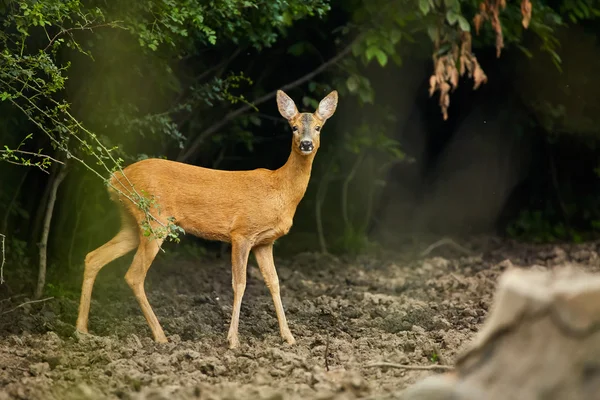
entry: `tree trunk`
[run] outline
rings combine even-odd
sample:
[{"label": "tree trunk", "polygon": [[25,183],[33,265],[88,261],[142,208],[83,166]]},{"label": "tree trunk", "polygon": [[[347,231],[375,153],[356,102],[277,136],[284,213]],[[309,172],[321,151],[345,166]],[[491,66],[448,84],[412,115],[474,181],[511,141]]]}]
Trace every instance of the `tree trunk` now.
[{"label": "tree trunk", "polygon": [[430,377],[405,390],[403,400],[473,400],[477,399],[496,400],[532,400],[536,399],[553,400],[563,399],[576,400],[599,399],[600,392],[600,276],[568,268],[552,272],[514,269],[509,270],[500,277],[494,303],[483,327],[469,347],[457,360],[455,373]]},{"label": "tree trunk", "polygon": [[58,188],[64,179],[68,171],[66,165],[62,165],[57,174],[52,177],[50,184],[50,190],[44,220],[41,239],[39,245],[39,268],[37,285],[35,291],[34,298],[38,300],[42,296],[46,280],[47,260],[47,246],[51,222],[52,217],[57,195]]},{"label": "tree trunk", "polygon": [[45,211],[49,196],[49,195],[53,180],[57,173],[55,169],[60,167],[58,165],[54,165],[50,176],[44,188],[44,190],[34,214],[33,219],[31,226],[34,228],[29,232],[31,240],[30,243],[32,243],[32,249],[38,245],[38,240],[42,228]]}]

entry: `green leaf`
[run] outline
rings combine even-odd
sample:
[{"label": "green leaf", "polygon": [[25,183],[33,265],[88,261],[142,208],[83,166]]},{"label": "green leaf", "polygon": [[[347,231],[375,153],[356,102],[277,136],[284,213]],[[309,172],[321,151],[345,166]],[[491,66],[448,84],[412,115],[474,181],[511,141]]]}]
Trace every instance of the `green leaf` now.
[{"label": "green leaf", "polygon": [[428,34],[429,36],[432,41],[436,41],[438,36],[439,32],[438,28],[434,25],[429,25],[427,29]]},{"label": "green leaf", "polygon": [[465,32],[470,32],[470,25],[468,21],[461,15],[458,15],[458,22],[461,30]]},{"label": "green leaf", "polygon": [[299,56],[303,54],[305,50],[305,44],[304,42],[300,42],[293,45],[288,48],[287,53],[291,54],[295,56]]},{"label": "green leaf", "polygon": [[369,61],[374,57],[376,57],[378,61],[381,66],[385,66],[387,62],[388,57],[387,56],[379,47],[371,46],[369,47],[368,47],[365,54],[367,59],[367,61]]},{"label": "green leaf", "polygon": [[359,87],[359,83],[357,78],[354,76],[350,76],[346,81],[346,85],[348,89],[351,93],[355,92]]},{"label": "green leaf", "polygon": [[454,25],[457,21],[459,16],[456,12],[452,10],[448,10],[446,14],[446,18],[447,20],[450,25]]},{"label": "green leaf", "polygon": [[521,45],[517,45],[518,48],[529,58],[533,58],[533,55],[528,49]]},{"label": "green leaf", "polygon": [[398,30],[395,29],[390,32],[390,42],[394,45],[395,45],[401,40],[402,36],[402,32],[399,30]]},{"label": "green leaf", "polygon": [[377,61],[378,59],[379,64],[383,67],[387,64],[388,58],[386,54],[382,51],[376,53]]},{"label": "green leaf", "polygon": [[444,3],[447,9],[455,9],[459,8],[459,4],[457,0],[444,0]]},{"label": "green leaf", "polygon": [[430,9],[430,7],[429,0],[419,0],[419,7],[421,11],[424,15],[427,15],[429,13]]}]

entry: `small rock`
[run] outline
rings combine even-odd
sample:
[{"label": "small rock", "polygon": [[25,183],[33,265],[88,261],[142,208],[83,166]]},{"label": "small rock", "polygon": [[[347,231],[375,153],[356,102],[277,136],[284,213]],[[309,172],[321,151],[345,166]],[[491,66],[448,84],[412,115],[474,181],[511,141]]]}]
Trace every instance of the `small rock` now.
[{"label": "small rock", "polygon": [[445,318],[437,316],[436,315],[433,319],[433,321],[436,326],[440,326],[442,328],[446,329],[446,330],[451,328],[452,326],[450,322]]},{"label": "small rock", "polygon": [[127,339],[128,344],[137,349],[141,349],[143,347],[142,343],[137,335],[132,333],[129,336]]},{"label": "small rock", "polygon": [[430,258],[429,263],[436,269],[443,269],[447,268],[450,264],[450,261],[444,258],[440,257],[435,257],[431,259]]},{"label": "small rock", "polygon": [[426,332],[426,331],[423,327],[416,325],[412,325],[411,330],[413,332],[421,334],[425,334]]},{"label": "small rock", "polygon": [[50,331],[46,333],[46,337],[50,343],[58,345],[62,343],[62,339],[54,332]]},{"label": "small rock", "polygon": [[29,354],[28,353],[26,350],[22,349],[16,349],[14,352],[15,355],[19,357],[25,357]]},{"label": "small rock", "polygon": [[185,349],[187,350],[182,350],[175,353],[176,358],[180,361],[184,360],[185,359],[196,359],[200,358],[200,353],[196,351],[189,349]]},{"label": "small rock", "polygon": [[580,250],[572,253],[572,257],[575,261],[580,262],[587,262],[594,261],[598,259],[598,254],[594,251],[584,250]]},{"label": "small rock", "polygon": [[508,259],[506,259],[501,262],[497,264],[497,268],[498,267],[503,270],[506,270],[514,268],[514,266],[512,262]]},{"label": "small rock", "polygon": [[29,365],[29,372],[34,376],[39,376],[50,370],[50,365],[46,362],[40,362],[42,363],[37,363]]},{"label": "small rock", "polygon": [[556,246],[551,249],[552,250],[547,251],[543,251],[539,253],[539,257],[543,260],[547,260],[551,261],[555,263],[559,263],[564,261],[567,259],[567,255],[565,251],[561,248],[557,246]]},{"label": "small rock", "polygon": [[21,338],[15,335],[11,335],[10,337],[10,341],[9,342],[14,345],[21,346],[25,345],[24,344]]}]

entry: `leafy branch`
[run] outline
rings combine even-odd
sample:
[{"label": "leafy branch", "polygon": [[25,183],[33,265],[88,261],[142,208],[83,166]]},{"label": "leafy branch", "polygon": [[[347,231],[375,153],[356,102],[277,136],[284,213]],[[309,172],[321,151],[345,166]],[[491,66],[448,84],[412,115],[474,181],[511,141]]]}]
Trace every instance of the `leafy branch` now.
[{"label": "leafy branch", "polygon": [[[189,147],[178,156],[177,161],[186,161],[191,158],[207,138],[236,118],[253,109],[257,106],[275,97],[277,90],[274,90],[235,110],[227,114],[221,119],[204,130],[197,136]],[[315,69],[299,78],[285,85],[278,89],[287,90],[297,87],[309,81],[332,66],[351,53],[354,41],[338,53],[333,57]]]},{"label": "leafy branch", "polygon": [[46,47],[41,51],[45,52],[58,40],[60,36],[67,34],[71,35],[75,31],[89,31],[93,32],[94,29],[109,27],[112,28],[123,27],[119,24],[123,21],[114,21],[108,23],[94,24],[91,22],[86,23],[86,25],[82,25],[65,29],[63,28],[50,39]]},{"label": "leafy branch", "polygon": [[[105,17],[99,9],[85,10],[79,0],[71,0],[54,5],[47,2],[35,3],[31,5],[27,3],[20,3],[20,13],[12,13],[7,23],[14,24],[16,33],[0,35],[0,43],[4,43],[7,49],[0,53],[0,101],[7,101],[15,107],[46,136],[50,139],[53,148],[65,154],[67,159],[74,159],[100,178],[117,193],[137,205],[146,217],[141,227],[145,235],[161,239],[177,240],[177,235],[184,230],[174,225],[173,218],[166,218],[164,222],[151,212],[152,207],[157,207],[156,202],[141,195],[127,178],[121,167],[123,160],[115,158],[112,153],[115,149],[109,149],[103,145],[96,135],[84,127],[82,123],[69,112],[70,105],[64,101],[56,100],[55,95],[64,89],[66,81],[65,73],[70,65],[59,66],[48,52],[51,48],[54,55],[61,44],[76,49],[86,55],[90,55],[81,48],[72,34],[76,31],[84,31],[104,27],[119,27],[118,22],[99,23]],[[36,166],[44,170],[53,162],[59,162],[55,158],[38,153],[30,152],[21,149],[22,143],[15,150],[6,146],[0,152],[0,160],[15,164]],[[41,27],[48,40],[44,48],[37,51],[26,52],[26,39],[34,27]],[[128,185],[124,190],[113,186],[110,180],[83,160],[84,154],[93,157],[98,165],[112,176],[118,171]],[[58,26],[58,32],[51,36],[46,29],[50,26]],[[41,158],[40,160],[27,159],[24,155]],[[70,27],[63,26],[68,22],[74,25]],[[77,144],[73,147],[69,144],[72,140]],[[12,46],[15,51],[8,51]]]}]

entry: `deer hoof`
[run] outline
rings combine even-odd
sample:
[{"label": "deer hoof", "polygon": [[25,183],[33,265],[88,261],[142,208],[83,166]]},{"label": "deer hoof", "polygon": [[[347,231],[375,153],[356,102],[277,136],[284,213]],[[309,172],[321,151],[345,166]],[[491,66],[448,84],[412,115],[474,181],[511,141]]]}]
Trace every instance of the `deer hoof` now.
[{"label": "deer hoof", "polygon": [[230,337],[229,340],[229,348],[232,349],[238,348],[240,344],[238,337],[237,336],[235,337]]},{"label": "deer hoof", "polygon": [[82,341],[90,340],[94,335],[90,334],[87,330],[87,328],[85,331],[78,329],[76,329],[73,334],[73,336],[76,340],[81,342]]},{"label": "deer hoof", "polygon": [[168,343],[168,338],[167,340],[166,336],[162,336],[162,337],[155,338],[155,342],[158,343],[165,344],[163,343]]},{"label": "deer hoof", "polygon": [[291,334],[289,335],[284,336],[285,341],[290,345],[294,345],[296,342],[293,336]]}]

